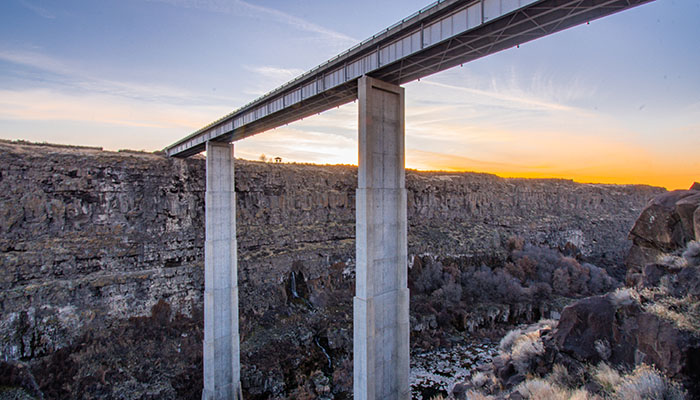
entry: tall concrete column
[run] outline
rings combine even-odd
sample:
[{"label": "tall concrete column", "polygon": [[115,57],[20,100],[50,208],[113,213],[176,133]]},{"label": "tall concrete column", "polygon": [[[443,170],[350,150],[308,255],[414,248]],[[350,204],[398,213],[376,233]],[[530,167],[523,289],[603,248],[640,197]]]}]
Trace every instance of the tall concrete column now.
[{"label": "tall concrete column", "polygon": [[409,374],[409,292],[407,286],[407,208],[405,182],[404,141],[404,88],[363,76],[358,82],[359,112],[359,154],[358,187],[356,194],[356,295],[354,299],[354,396],[356,400],[410,399]]},{"label": "tall concrete column", "polygon": [[240,376],[237,261],[236,221],[233,144],[212,142],[206,142],[206,182],[205,215],[206,220],[205,241],[204,343],[204,387],[202,395],[203,400],[240,400]]}]

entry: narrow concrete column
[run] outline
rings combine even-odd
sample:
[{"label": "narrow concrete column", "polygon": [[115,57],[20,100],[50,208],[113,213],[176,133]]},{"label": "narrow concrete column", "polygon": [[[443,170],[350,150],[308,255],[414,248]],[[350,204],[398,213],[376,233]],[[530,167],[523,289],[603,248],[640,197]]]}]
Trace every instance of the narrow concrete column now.
[{"label": "narrow concrete column", "polygon": [[404,152],[404,88],[363,76],[358,82],[359,112],[359,154],[358,187],[356,194],[356,295],[354,299],[354,396],[355,400],[410,399],[409,374],[409,292],[407,286],[407,213]]},{"label": "narrow concrete column", "polygon": [[203,400],[240,400],[240,377],[237,260],[236,221],[233,144],[212,142],[206,142],[206,186],[205,209],[206,226],[205,235],[204,350],[204,387],[202,395]]}]

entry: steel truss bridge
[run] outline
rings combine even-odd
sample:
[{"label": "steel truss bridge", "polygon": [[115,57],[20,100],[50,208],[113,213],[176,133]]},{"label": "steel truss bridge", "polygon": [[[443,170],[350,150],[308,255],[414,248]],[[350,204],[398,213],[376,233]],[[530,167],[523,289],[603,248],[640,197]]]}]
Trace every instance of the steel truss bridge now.
[{"label": "steel truss bridge", "polygon": [[168,156],[188,157],[204,150],[207,141],[233,142],[295,121],[353,101],[357,98],[357,79],[364,75],[397,85],[403,84],[541,37],[648,2],[653,0],[440,0],[407,17],[355,46],[235,111],[195,132],[165,149]]}]

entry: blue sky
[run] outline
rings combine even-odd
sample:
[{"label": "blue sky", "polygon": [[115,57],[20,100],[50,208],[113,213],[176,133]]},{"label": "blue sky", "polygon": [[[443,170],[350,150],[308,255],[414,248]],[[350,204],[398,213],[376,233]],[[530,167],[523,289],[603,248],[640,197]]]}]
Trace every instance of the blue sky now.
[{"label": "blue sky", "polygon": [[[4,0],[0,5],[0,138],[102,146],[106,148],[157,150],[166,146],[427,5],[425,1],[249,0],[110,0],[76,1]],[[672,188],[689,186],[700,174],[700,1],[660,0],[511,49],[407,85],[407,167],[425,169],[476,170],[507,176],[563,177],[585,182],[650,183]],[[255,159],[262,153],[292,161],[331,163],[357,163],[357,105],[351,104],[237,143],[237,156]]]}]

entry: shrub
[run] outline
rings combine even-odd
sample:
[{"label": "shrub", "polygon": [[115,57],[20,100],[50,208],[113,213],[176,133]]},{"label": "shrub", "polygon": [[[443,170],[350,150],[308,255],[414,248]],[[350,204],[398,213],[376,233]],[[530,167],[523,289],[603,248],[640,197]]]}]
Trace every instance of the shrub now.
[{"label": "shrub", "polygon": [[522,334],[514,343],[512,348],[511,357],[513,364],[518,372],[524,375],[528,373],[536,358],[544,353],[544,346],[540,338],[539,331]]},{"label": "shrub", "polygon": [[554,291],[558,294],[563,295],[568,295],[570,292],[571,279],[566,269],[560,267],[555,270],[552,279],[552,287]]},{"label": "shrub", "polygon": [[617,307],[639,303],[639,293],[635,290],[631,288],[620,288],[613,292],[608,295],[609,300]]},{"label": "shrub", "polygon": [[579,263],[575,258],[563,256],[558,250],[531,246],[526,246],[521,250],[516,250],[511,253],[512,263],[506,265],[506,271],[530,286],[539,283],[548,283],[555,293],[566,296],[578,296],[592,293],[596,294],[605,292],[618,285],[617,281],[609,276],[605,270],[588,263]]},{"label": "shrub", "polygon": [[483,372],[479,371],[471,378],[471,382],[473,386],[478,388],[483,387],[491,381],[491,377],[486,374]]},{"label": "shrub", "polygon": [[519,394],[525,398],[532,400],[569,400],[569,395],[568,391],[550,383],[542,379],[533,379],[521,383],[516,389]]},{"label": "shrub", "polygon": [[561,364],[555,364],[552,369],[552,370],[546,378],[547,381],[555,385],[565,388],[573,388],[577,387],[577,382],[575,378],[570,375],[566,367]]},{"label": "shrub", "polygon": [[501,340],[499,344],[499,350],[503,353],[510,353],[515,342],[524,332],[520,329],[516,329],[509,331]]},{"label": "shrub", "polygon": [[700,241],[692,241],[687,243],[686,250],[682,253],[682,257],[685,259],[688,266],[700,266]]},{"label": "shrub", "polygon": [[515,236],[509,238],[508,239],[506,243],[506,248],[508,252],[512,252],[515,250],[522,250],[524,246],[525,243],[523,238]]},{"label": "shrub", "polygon": [[601,293],[605,292],[618,285],[614,278],[610,277],[605,270],[594,265],[586,263],[584,263],[583,267],[588,269],[590,277],[588,283],[588,289],[590,293]]},{"label": "shrub", "polygon": [[606,339],[599,339],[594,341],[594,347],[597,353],[602,360],[608,360],[612,353],[612,350],[609,343]]},{"label": "shrub", "polygon": [[687,260],[682,257],[675,255],[671,254],[667,254],[663,253],[665,254],[660,254],[657,258],[657,263],[663,265],[676,269],[679,269],[687,266]]},{"label": "shrub", "polygon": [[671,381],[657,370],[645,364],[641,364],[630,375],[626,376],[615,392],[615,397],[621,400],[654,400],[658,399],[673,400],[681,400],[686,398],[687,394],[679,385]]},{"label": "shrub", "polygon": [[428,259],[421,270],[414,282],[415,289],[419,292],[429,294],[442,286],[443,282],[443,269],[441,263]]},{"label": "shrub", "polygon": [[569,399],[570,400],[602,400],[602,398],[593,394],[590,393],[585,390],[581,389],[576,389],[571,395]]},{"label": "shrub", "polygon": [[468,390],[466,394],[466,399],[469,400],[492,400],[496,398],[494,397],[489,395],[485,395],[477,391],[472,390]]},{"label": "shrub", "polygon": [[607,364],[602,362],[597,366],[595,367],[592,374],[593,378],[603,389],[605,391],[609,393],[613,392],[618,385],[622,382],[622,378],[617,370],[612,368]]},{"label": "shrub", "polygon": [[539,336],[543,329],[550,329],[557,325],[557,320],[547,319],[543,319],[536,323],[521,329],[517,328],[508,332],[501,340],[499,344],[499,351],[504,354],[512,352],[513,347],[520,337],[535,332]]}]

